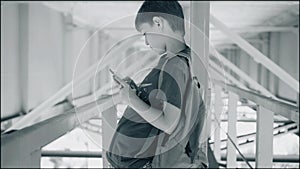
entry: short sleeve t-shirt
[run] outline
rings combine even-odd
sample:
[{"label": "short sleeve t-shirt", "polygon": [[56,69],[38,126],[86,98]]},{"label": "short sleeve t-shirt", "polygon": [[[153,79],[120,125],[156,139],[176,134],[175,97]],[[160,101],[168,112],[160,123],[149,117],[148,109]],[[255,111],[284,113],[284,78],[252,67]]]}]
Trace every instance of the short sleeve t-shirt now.
[{"label": "short sleeve t-shirt", "polygon": [[[153,126],[145,120],[136,112],[128,106],[118,124],[111,143],[109,151],[107,154],[109,163],[116,167],[139,167],[141,166],[153,158],[157,144],[157,135],[163,132],[162,131]],[[180,109],[181,108],[189,72],[187,61],[184,57],[175,57],[169,58],[165,55],[160,58],[158,63],[144,79],[138,88],[137,93],[138,97],[151,106],[162,110],[164,104],[171,104]],[[151,142],[151,145],[144,146],[147,139],[147,143]],[[164,71],[161,73],[162,66]],[[159,77],[162,75],[161,80]]]}]

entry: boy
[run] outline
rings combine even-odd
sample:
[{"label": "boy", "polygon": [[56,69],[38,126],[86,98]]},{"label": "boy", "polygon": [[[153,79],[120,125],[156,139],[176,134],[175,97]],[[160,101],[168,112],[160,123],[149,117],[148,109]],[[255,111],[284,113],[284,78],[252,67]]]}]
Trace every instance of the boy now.
[{"label": "boy", "polygon": [[141,84],[153,84],[146,87],[139,87],[135,90],[131,89],[127,82],[115,76],[115,80],[122,85],[119,94],[123,101],[128,107],[118,125],[111,144],[107,157],[112,166],[117,167],[133,167],[137,168],[160,167],[198,167],[196,168],[205,167],[206,161],[206,157],[201,159],[198,155],[199,134],[203,125],[205,110],[204,104],[201,98],[200,89],[194,87],[190,69],[190,48],[185,44],[184,37],[185,33],[184,24],[184,17],[182,8],[177,1],[145,1],[139,9],[135,22],[136,29],[145,36],[145,43],[160,55],[160,59],[157,65],[145,78]]}]

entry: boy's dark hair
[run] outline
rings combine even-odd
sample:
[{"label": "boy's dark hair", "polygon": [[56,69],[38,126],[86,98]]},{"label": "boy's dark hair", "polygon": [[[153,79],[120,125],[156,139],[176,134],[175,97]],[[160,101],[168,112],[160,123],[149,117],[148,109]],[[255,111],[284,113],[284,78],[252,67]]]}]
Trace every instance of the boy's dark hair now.
[{"label": "boy's dark hair", "polygon": [[182,8],[178,1],[154,1],[146,0],[142,5],[139,10],[135,20],[135,26],[138,31],[140,31],[140,27],[139,26],[144,23],[149,23],[152,27],[153,23],[152,19],[154,16],[158,16],[163,18],[168,21],[173,31],[179,31],[183,33],[183,35],[185,34],[184,17]]}]

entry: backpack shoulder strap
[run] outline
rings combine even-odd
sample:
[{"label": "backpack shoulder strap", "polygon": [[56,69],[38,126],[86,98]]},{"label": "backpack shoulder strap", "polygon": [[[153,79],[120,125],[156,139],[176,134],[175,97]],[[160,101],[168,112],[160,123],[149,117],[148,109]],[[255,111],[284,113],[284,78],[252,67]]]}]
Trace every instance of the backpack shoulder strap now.
[{"label": "backpack shoulder strap", "polygon": [[177,55],[169,57],[168,57],[162,66],[160,72],[158,82],[158,88],[161,89],[163,77],[163,74],[165,66],[169,60],[175,57]]},{"label": "backpack shoulder strap", "polygon": [[190,75],[192,76],[190,76],[192,80],[199,90],[200,92],[201,98],[204,99],[204,92],[205,92],[203,87],[197,77],[197,76],[194,75],[192,67],[192,61],[191,56],[190,56],[187,54],[183,52],[181,52],[177,54],[184,57],[188,60]]}]

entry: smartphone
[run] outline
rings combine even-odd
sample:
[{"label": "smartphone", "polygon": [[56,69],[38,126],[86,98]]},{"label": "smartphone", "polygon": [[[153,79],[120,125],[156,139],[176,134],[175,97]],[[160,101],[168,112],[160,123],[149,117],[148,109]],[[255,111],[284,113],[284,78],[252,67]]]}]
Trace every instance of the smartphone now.
[{"label": "smartphone", "polygon": [[[114,80],[119,84],[120,84],[119,81],[123,79],[119,77],[121,76],[116,75],[116,74],[113,70],[109,68],[109,70],[113,75]],[[138,88],[138,87],[132,79],[131,81],[127,82],[126,83],[133,89],[137,90]]]},{"label": "smartphone", "polygon": [[121,80],[123,79],[119,77],[121,76],[118,76],[110,67],[109,70],[112,74],[113,76],[113,78],[117,83],[123,85],[118,81]]}]

